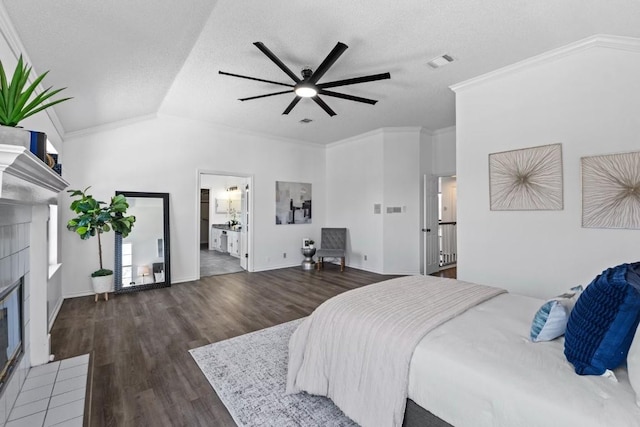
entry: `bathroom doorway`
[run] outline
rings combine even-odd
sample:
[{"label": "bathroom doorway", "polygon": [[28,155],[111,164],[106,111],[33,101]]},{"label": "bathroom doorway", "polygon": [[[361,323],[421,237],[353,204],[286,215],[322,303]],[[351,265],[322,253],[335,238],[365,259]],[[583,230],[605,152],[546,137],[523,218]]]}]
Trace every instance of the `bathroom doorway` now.
[{"label": "bathroom doorway", "polygon": [[251,187],[252,178],[248,176],[210,172],[199,172],[199,192],[200,196],[199,223],[200,242],[199,247],[199,277],[203,277],[247,271],[251,271],[251,240],[250,235],[252,226],[249,222],[252,201],[249,196]]}]

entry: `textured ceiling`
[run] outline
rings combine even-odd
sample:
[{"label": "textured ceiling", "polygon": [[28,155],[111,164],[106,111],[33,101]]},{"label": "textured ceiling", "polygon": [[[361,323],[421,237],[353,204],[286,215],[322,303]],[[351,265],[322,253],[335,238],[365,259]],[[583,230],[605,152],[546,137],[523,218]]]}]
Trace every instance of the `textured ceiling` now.
[{"label": "textured ceiling", "polygon": [[[433,130],[455,125],[454,96],[448,86],[595,34],[607,34],[640,37],[640,3],[636,0],[496,0],[490,1],[402,0],[319,1],[251,0],[191,0],[187,1],[151,0],[95,2],[72,1],[2,0],[37,70],[52,70],[47,79],[50,85],[67,87],[74,100],[55,107],[66,133],[157,112],[197,119],[281,137],[310,142],[328,143],[387,126],[422,126]],[[280,86],[219,75],[219,70],[287,83],[292,81],[252,44],[260,40],[297,74],[305,65],[315,69],[339,40],[350,47],[319,82],[324,82],[390,71],[392,79],[335,88],[339,92],[380,100],[375,106],[325,96],[324,100],[338,115],[331,118],[311,100],[302,100],[288,116],[281,114],[293,98],[291,93],[241,103],[238,99],[287,89]],[[429,59],[445,53],[457,61],[436,71],[425,64]],[[308,124],[299,123],[305,117],[314,120]]]}]

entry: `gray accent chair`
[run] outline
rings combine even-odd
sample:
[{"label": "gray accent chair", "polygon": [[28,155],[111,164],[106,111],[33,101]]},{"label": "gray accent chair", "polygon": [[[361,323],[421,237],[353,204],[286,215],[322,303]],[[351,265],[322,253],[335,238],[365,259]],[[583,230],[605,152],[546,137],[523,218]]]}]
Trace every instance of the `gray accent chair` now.
[{"label": "gray accent chair", "polygon": [[321,242],[320,247],[315,254],[318,258],[317,269],[319,270],[324,267],[324,262],[325,258],[340,259],[340,263],[341,271],[344,271],[346,251],[347,232],[347,228],[321,228]]}]

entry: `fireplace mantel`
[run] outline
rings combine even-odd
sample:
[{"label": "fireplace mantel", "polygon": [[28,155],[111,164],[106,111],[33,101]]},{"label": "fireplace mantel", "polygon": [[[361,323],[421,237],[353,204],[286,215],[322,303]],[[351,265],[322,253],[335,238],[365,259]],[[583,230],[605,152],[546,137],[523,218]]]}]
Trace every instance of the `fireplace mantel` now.
[{"label": "fireplace mantel", "polygon": [[57,194],[70,184],[66,181],[26,148],[18,145],[12,145],[0,144],[0,202],[7,202],[27,204],[51,204],[56,200]]}]

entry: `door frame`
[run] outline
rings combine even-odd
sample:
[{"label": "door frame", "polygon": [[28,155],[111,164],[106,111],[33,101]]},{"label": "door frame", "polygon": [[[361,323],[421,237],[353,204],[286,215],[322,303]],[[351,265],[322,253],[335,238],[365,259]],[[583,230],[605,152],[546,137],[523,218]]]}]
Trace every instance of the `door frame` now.
[{"label": "door frame", "polygon": [[203,175],[230,176],[235,177],[246,178],[250,189],[252,189],[253,193],[249,200],[248,211],[251,223],[247,229],[247,247],[245,253],[240,255],[248,254],[247,271],[254,272],[254,236],[253,228],[255,224],[255,217],[253,212],[254,208],[255,193],[254,186],[254,175],[244,173],[202,169],[197,169],[196,178],[196,198],[195,202],[196,208],[196,218],[194,222],[195,226],[194,233],[198,242],[196,254],[196,263],[195,267],[196,271],[194,277],[200,278],[200,252],[199,248],[200,232],[200,213],[199,209],[200,201],[201,177]]}]

